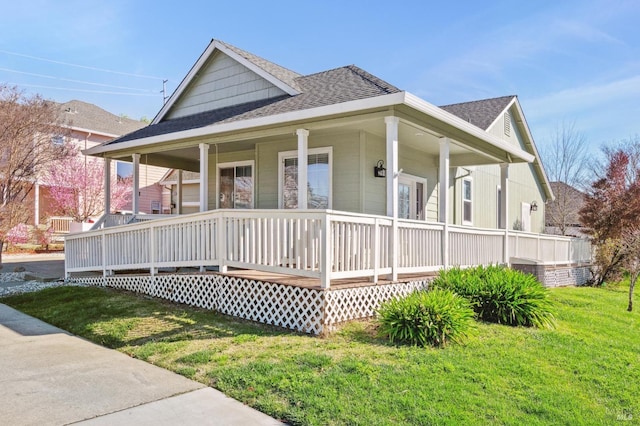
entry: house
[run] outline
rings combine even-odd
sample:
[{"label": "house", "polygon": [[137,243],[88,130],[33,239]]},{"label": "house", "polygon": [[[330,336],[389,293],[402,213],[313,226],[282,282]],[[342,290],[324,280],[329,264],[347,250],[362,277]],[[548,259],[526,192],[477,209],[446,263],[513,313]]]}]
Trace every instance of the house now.
[{"label": "house", "polygon": [[565,235],[579,237],[586,237],[586,233],[584,232],[579,213],[585,202],[585,194],[574,187],[563,182],[551,182],[551,187],[555,195],[555,200],[548,202],[545,212],[545,232],[552,234]]},{"label": "house", "polygon": [[[52,135],[52,143],[61,144],[68,144],[80,150],[86,150],[97,146],[146,126],[144,122],[112,114],[95,105],[77,100],[73,100],[68,102],[56,104],[62,121],[70,131],[67,135]],[[35,225],[48,222],[57,232],[68,232],[71,218],[58,216],[50,195],[51,188],[44,181],[38,181],[35,185],[29,204],[33,206],[31,223]],[[158,183],[161,177],[166,173],[167,169],[143,164],[140,171],[142,177],[139,189],[141,202],[140,212],[149,213],[161,213],[162,188]],[[116,161],[111,164],[112,172],[123,176],[132,173],[130,164]],[[123,210],[131,210],[131,202],[128,206],[124,206]]]},{"label": "house", "polygon": [[[123,287],[248,318],[314,333],[329,329],[334,323],[372,314],[381,300],[428,285],[429,275],[445,266],[502,263],[532,268],[553,280],[559,275],[581,281],[587,272],[588,243],[575,239],[543,235],[545,202],[554,198],[517,97],[512,96],[437,107],[353,65],[304,76],[219,40],[212,41],[149,126],[85,151],[89,155],[132,162],[135,174],[143,155],[149,164],[175,169],[163,179],[178,215],[159,220],[136,216],[135,189],[133,219],[125,226],[110,227],[67,238],[66,276],[95,270],[100,276],[76,279],[96,284]],[[196,267],[196,273],[182,274],[176,268]],[[187,214],[197,205],[198,213]]]}]

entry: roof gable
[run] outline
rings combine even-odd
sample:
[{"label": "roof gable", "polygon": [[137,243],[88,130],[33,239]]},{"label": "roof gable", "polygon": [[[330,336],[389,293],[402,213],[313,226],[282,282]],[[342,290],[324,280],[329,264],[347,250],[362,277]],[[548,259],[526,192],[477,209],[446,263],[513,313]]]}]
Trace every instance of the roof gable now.
[{"label": "roof gable", "polygon": [[337,104],[345,102],[386,95],[401,92],[398,88],[374,76],[355,66],[352,65],[338,68],[297,78],[295,82],[302,91],[296,96],[291,96],[284,94],[278,97],[259,100],[233,105],[199,113],[159,122],[110,143],[111,144],[209,126],[269,116],[307,109]]},{"label": "roof gable", "polygon": [[218,40],[213,40],[155,118],[152,124],[162,121],[253,101],[258,101],[284,95],[294,96],[300,92],[294,81],[301,75],[292,71],[238,48]]},{"label": "roof gable", "polygon": [[484,130],[488,130],[504,111],[507,107],[516,97],[512,95],[501,97],[474,101],[441,106],[442,109],[457,116],[462,119]]}]

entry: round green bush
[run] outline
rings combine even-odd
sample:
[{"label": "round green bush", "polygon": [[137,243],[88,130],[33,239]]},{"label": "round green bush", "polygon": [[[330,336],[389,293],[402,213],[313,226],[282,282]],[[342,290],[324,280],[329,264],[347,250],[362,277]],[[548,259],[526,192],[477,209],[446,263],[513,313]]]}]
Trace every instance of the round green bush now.
[{"label": "round green bush", "polygon": [[554,325],[553,306],[548,297],[548,290],[532,275],[500,266],[477,267],[465,269],[455,268],[440,272],[439,276],[433,281],[432,286],[437,288],[448,289],[468,299],[478,318],[484,321],[517,326],[551,327]]},{"label": "round green bush", "polygon": [[395,343],[406,343],[423,347],[429,345],[439,347],[444,346],[449,342],[460,342],[472,332],[475,327],[473,311],[470,307],[468,301],[449,290],[437,289],[430,291],[421,291],[415,292],[403,298],[393,299],[383,303],[379,308],[377,319],[382,333]]}]

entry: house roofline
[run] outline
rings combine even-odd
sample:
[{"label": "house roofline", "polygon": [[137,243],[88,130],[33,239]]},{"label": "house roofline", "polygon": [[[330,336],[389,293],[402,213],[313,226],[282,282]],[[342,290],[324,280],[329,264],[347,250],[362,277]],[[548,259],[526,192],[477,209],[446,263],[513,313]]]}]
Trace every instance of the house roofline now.
[{"label": "house roofline", "polygon": [[283,125],[288,123],[347,113],[355,113],[364,110],[404,105],[435,118],[444,123],[459,129],[472,136],[488,143],[516,158],[526,162],[532,162],[536,158],[529,153],[511,145],[450,113],[407,92],[399,92],[385,95],[285,113],[239,121],[212,125],[123,142],[115,144],[105,144],[90,148],[82,152],[88,155],[101,155],[109,152],[135,148],[148,145],[201,137],[274,125]]},{"label": "house roofline", "polygon": [[163,119],[199,72],[204,65],[214,53],[217,49],[222,52],[260,76],[285,92],[292,96],[299,94],[299,91],[263,69],[259,66],[230,49],[222,42],[212,39],[207,47],[178,86],[153,120],[151,124],[157,124]]},{"label": "house roofline", "polygon": [[526,140],[530,142],[529,144],[534,157],[538,161],[531,161],[541,181],[547,200],[554,201],[555,197],[545,170],[542,164],[538,150],[525,117],[517,96],[514,96],[513,98],[486,130],[491,129],[498,121],[504,113],[513,107],[515,107],[525,133]]}]

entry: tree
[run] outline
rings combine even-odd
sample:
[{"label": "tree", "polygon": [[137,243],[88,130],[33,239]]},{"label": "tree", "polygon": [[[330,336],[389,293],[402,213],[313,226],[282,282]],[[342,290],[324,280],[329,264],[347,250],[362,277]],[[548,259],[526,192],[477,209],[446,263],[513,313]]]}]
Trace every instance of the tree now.
[{"label": "tree", "polygon": [[586,185],[589,173],[589,161],[587,145],[587,140],[584,135],[575,129],[575,123],[563,123],[557,126],[548,143],[542,146],[541,155],[545,169],[552,184],[555,200],[549,203],[545,213],[546,225],[555,228],[562,235],[566,235],[570,227],[575,225],[579,217],[579,211],[583,201],[581,191]]},{"label": "tree", "polygon": [[585,203],[580,212],[581,221],[592,238],[596,249],[595,268],[596,266],[595,284],[600,285],[610,278],[614,278],[620,272],[629,253],[624,247],[622,238],[625,232],[640,226],[640,173],[640,141],[636,139],[622,144],[616,148],[604,148],[606,163],[601,172],[595,171],[599,176],[592,184],[585,197]]},{"label": "tree", "polygon": [[625,254],[624,266],[629,275],[630,284],[627,311],[631,312],[633,308],[633,297],[635,285],[640,275],[640,228],[635,227],[624,231],[622,238],[622,249]]},{"label": "tree", "polygon": [[[50,193],[53,203],[53,207],[57,214],[72,217],[75,221],[83,222],[92,217],[98,216],[104,212],[104,163],[101,159],[84,157],[78,149],[74,148],[69,156],[58,163],[52,164],[47,173],[46,182],[50,187]],[[111,181],[111,207],[115,210],[120,209],[130,201],[132,186],[130,180],[113,177]]]},{"label": "tree", "polygon": [[54,143],[53,139],[58,140],[65,137],[68,132],[60,118],[55,104],[44,100],[39,95],[27,96],[16,88],[0,84],[0,264],[1,262],[1,252],[6,240],[7,232],[19,224],[27,221],[30,211],[24,207],[24,203],[31,192],[37,179],[51,162],[67,156],[67,148],[62,144]]}]

